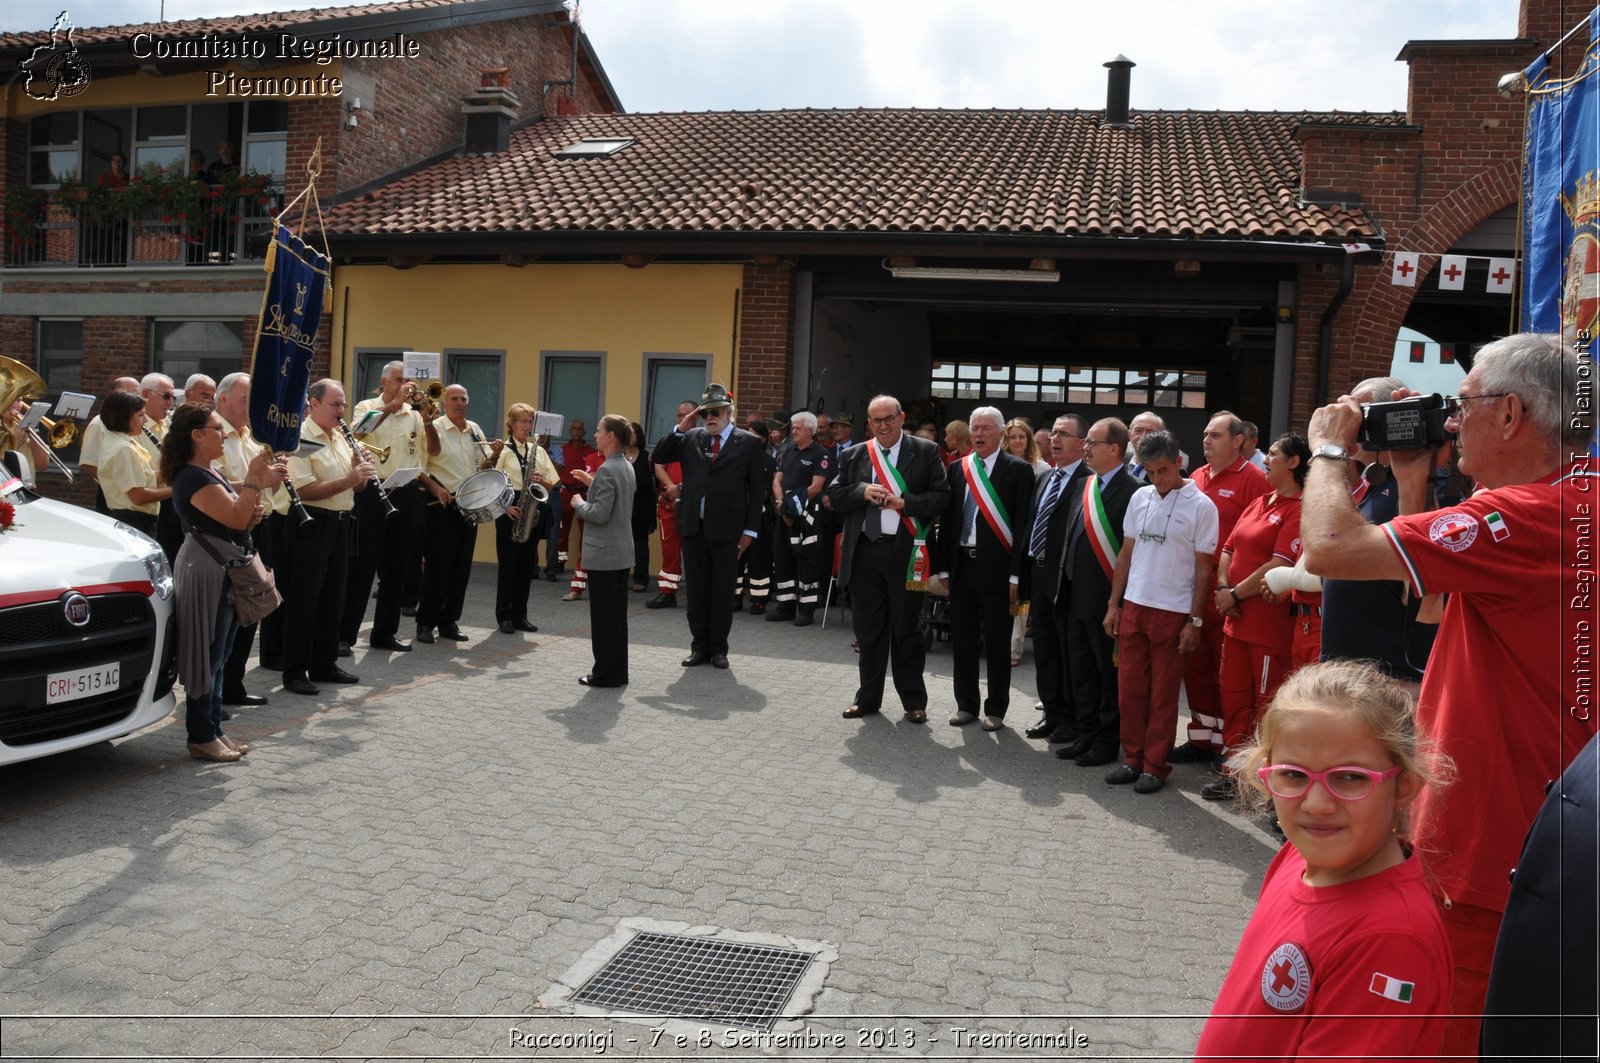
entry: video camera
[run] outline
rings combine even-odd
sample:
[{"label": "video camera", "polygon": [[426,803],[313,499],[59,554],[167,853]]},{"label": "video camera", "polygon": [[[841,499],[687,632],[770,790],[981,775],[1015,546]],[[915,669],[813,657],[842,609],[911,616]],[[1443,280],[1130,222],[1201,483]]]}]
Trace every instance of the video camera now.
[{"label": "video camera", "polygon": [[1387,402],[1362,404],[1363,420],[1359,438],[1360,445],[1370,451],[1416,450],[1435,447],[1453,438],[1445,429],[1445,422],[1450,413],[1447,399],[1436,393]]}]

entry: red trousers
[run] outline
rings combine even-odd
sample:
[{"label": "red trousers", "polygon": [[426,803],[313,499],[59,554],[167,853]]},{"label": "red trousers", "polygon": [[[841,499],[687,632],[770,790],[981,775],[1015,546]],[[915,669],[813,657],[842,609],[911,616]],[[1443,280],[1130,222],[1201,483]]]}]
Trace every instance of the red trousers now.
[{"label": "red trousers", "polygon": [[1172,771],[1167,761],[1175,740],[1180,682],[1183,669],[1183,657],[1178,650],[1179,637],[1188,622],[1187,614],[1151,608],[1125,601],[1120,611],[1117,646],[1121,741],[1127,766],[1165,779]]},{"label": "red trousers", "polygon": [[1294,626],[1291,647],[1291,671],[1319,661],[1321,652],[1321,633],[1322,619],[1320,615],[1303,616],[1297,615],[1290,617]]},{"label": "red trousers", "polygon": [[676,526],[676,505],[663,493],[658,500],[658,520],[662,558],[658,580],[659,591],[663,594],[676,594],[681,576],[681,548]]},{"label": "red trousers", "polygon": [[1288,672],[1289,654],[1230,636],[1224,638],[1218,682],[1222,698],[1225,751],[1231,753],[1249,741],[1253,736],[1261,713],[1269,703]]},{"label": "red trousers", "polygon": [[1216,609],[1211,595],[1207,594],[1200,645],[1183,660],[1183,684],[1189,707],[1188,741],[1198,747],[1220,753],[1223,743],[1223,715],[1219,676],[1224,635],[1222,618]]}]

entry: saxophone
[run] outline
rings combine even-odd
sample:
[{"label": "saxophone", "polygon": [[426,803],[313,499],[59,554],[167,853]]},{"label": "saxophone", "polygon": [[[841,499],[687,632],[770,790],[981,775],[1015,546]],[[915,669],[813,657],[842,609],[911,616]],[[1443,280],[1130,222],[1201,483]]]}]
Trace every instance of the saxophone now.
[{"label": "saxophone", "polygon": [[[510,535],[514,542],[521,544],[528,542],[538,523],[542,507],[549,497],[548,490],[530,474],[527,460],[517,453],[518,460],[522,465],[525,486],[518,499],[520,515],[514,524]],[[538,444],[530,444],[530,457],[532,446]]]}]

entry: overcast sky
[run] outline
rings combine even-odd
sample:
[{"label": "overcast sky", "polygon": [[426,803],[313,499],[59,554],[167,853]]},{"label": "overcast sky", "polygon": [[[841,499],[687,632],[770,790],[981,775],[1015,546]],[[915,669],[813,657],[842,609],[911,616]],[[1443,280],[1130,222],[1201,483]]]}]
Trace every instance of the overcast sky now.
[{"label": "overcast sky", "polygon": [[[628,111],[884,106],[1100,109],[1105,103],[1105,62],[1120,53],[1135,61],[1131,95],[1134,109],[1404,110],[1406,65],[1393,61],[1406,40],[1418,39],[1510,38],[1516,33],[1517,0],[1080,0],[582,0],[581,23]],[[47,29],[64,6],[78,26],[107,26],[157,20],[160,0],[10,0],[0,18],[0,30]],[[167,20],[299,7],[293,3],[167,0]],[[1493,91],[1491,84],[1462,91]]]}]

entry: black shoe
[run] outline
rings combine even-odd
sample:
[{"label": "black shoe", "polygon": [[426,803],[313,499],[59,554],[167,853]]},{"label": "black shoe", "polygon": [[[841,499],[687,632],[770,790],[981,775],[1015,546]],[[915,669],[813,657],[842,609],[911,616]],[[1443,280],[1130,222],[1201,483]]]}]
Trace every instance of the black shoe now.
[{"label": "black shoe", "polygon": [[417,614],[417,606],[413,605],[409,606],[402,606],[401,611],[401,616],[409,618],[414,618]]},{"label": "black shoe", "polygon": [[753,616],[765,614],[767,606],[764,602],[757,601],[751,604],[748,611]]},{"label": "black shoe", "polygon": [[693,667],[708,663],[712,660],[711,655],[701,651],[694,651],[680,662],[682,666],[686,668]]},{"label": "black shoe", "polygon": [[337,666],[335,666],[325,671],[320,671],[312,674],[310,678],[316,682],[338,684],[354,684],[360,682],[359,678]]},{"label": "black shoe", "polygon": [[732,611],[737,613],[743,611],[743,597],[738,597],[733,600]]},{"label": "black shoe", "polygon": [[786,622],[793,621],[796,617],[796,608],[791,602],[777,603],[766,615],[766,621],[771,622]]},{"label": "black shoe", "polygon": [[626,682],[613,683],[597,681],[594,676],[592,674],[579,677],[578,682],[582,685],[593,688],[612,688],[626,686]]},{"label": "black shoe", "polygon": [[508,635],[516,633],[516,628],[511,620],[504,620],[499,623],[498,628],[500,632]]},{"label": "black shoe", "polygon": [[320,694],[320,689],[307,678],[303,676],[284,676],[284,688],[288,691],[299,695],[314,696]]},{"label": "black shoe", "polygon": [[675,594],[671,593],[659,593],[646,604],[646,609],[652,609],[675,608],[677,605]]},{"label": "black shoe", "polygon": [[1038,739],[1050,737],[1054,730],[1054,724],[1047,720],[1041,720],[1026,728],[1023,733],[1028,739]]},{"label": "black shoe", "polygon": [[557,582],[559,578],[559,571],[555,572],[546,572],[544,577],[547,582]]},{"label": "black shoe", "polygon": [[338,645],[337,657],[342,658],[347,658],[352,656],[353,652],[351,644],[341,639]]},{"label": "black shoe", "polygon": [[419,626],[415,636],[415,641],[419,643],[428,644],[432,644],[436,641],[435,636],[431,628]]},{"label": "black shoe", "polygon": [[795,626],[811,626],[814,622],[815,606],[800,606],[793,622]]},{"label": "black shoe", "polygon": [[438,634],[442,638],[458,642],[463,642],[468,641],[468,637],[457,627],[453,625],[447,626],[441,625],[438,630]]},{"label": "black shoe", "polygon": [[516,631],[529,632],[537,632],[539,628],[525,619],[518,619],[511,622]]},{"label": "black shoe", "polygon": [[1112,763],[1119,756],[1119,751],[1114,748],[1096,748],[1092,747],[1074,758],[1074,763],[1081,767],[1094,767]]},{"label": "black shoe", "polygon": [[412,648],[410,644],[402,642],[394,636],[374,638],[369,643],[372,649],[396,652],[409,652]]},{"label": "black shoe", "polygon": [[726,669],[730,666],[727,656],[723,654],[712,654],[710,658],[710,662],[714,668],[721,669]]},{"label": "black shoe", "polygon": [[1220,801],[1233,799],[1237,793],[1237,783],[1234,777],[1227,775],[1223,776],[1203,786],[1200,792],[1204,799],[1212,801]]},{"label": "black shoe", "polygon": [[1063,733],[1059,731],[1048,735],[1048,743],[1055,745],[1071,745],[1077,742],[1077,735]]},{"label": "black shoe", "polygon": [[1186,742],[1172,750],[1167,758],[1168,763],[1197,763],[1211,760],[1213,755],[1211,751],[1192,742]]},{"label": "black shoe", "polygon": [[1114,785],[1124,785],[1136,782],[1140,777],[1138,770],[1124,763],[1107,774],[1104,779],[1107,784]]},{"label": "black shoe", "polygon": [[1089,741],[1079,739],[1053,751],[1057,757],[1067,760],[1073,760],[1087,752],[1091,744]]},{"label": "black shoe", "polygon": [[1134,792],[1138,794],[1152,794],[1163,788],[1165,784],[1165,780],[1151,773],[1142,773],[1134,785]]},{"label": "black shoe", "polygon": [[241,689],[236,691],[225,691],[222,697],[223,705],[242,706],[259,706],[268,704],[268,700],[265,696],[253,695]]}]

